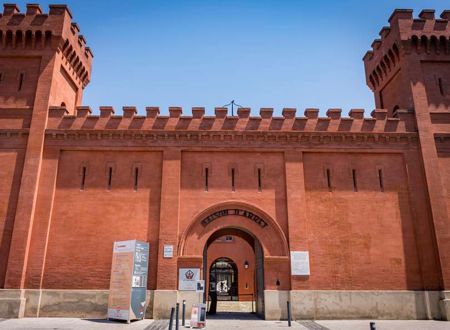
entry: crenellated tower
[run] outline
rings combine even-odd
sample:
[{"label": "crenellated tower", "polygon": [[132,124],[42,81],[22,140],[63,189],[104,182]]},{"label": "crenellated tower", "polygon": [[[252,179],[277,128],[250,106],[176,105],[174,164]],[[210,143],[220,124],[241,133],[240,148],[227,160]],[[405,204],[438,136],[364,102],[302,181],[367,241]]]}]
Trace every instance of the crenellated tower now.
[{"label": "crenellated tower", "polygon": [[49,5],[49,13],[43,13],[38,4],[28,4],[25,14],[21,12],[15,4],[5,4],[3,13],[0,17],[0,107],[12,108],[25,107],[34,107],[37,97],[41,98],[45,93],[48,98],[48,106],[65,106],[69,113],[73,113],[76,107],[81,104],[83,89],[89,83],[91,71],[92,51],[87,47],[85,38],[81,35],[78,25],[72,21],[72,16],[66,5]]},{"label": "crenellated tower", "polygon": [[413,11],[409,9],[396,9],[388,20],[390,25],[382,28],[380,32],[380,39],[375,39],[372,44],[372,50],[367,52],[363,59],[364,60],[367,84],[374,93],[376,108],[384,108],[388,110],[388,116],[395,117],[397,109],[405,109],[414,110],[417,106],[414,99],[411,87],[420,81],[425,86],[427,103],[430,111],[449,110],[450,100],[450,11],[446,10],[441,13],[439,19],[435,17],[435,10],[422,10],[417,18],[413,18]]}]

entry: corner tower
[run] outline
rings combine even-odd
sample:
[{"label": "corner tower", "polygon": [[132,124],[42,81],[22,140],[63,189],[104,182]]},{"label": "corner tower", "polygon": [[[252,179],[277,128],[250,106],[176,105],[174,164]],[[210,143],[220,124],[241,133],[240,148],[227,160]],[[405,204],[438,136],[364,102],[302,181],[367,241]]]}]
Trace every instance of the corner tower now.
[{"label": "corner tower", "polygon": [[450,288],[450,190],[449,186],[450,180],[446,160],[450,155],[450,83],[450,10],[444,10],[437,19],[434,10],[422,10],[417,18],[413,18],[413,11],[409,9],[396,9],[389,19],[389,26],[381,29],[380,33],[381,39],[376,39],[372,44],[372,50],[367,52],[364,59],[367,84],[375,94],[376,107],[387,109],[388,117],[397,117],[402,108],[414,113],[419,140],[422,164],[425,175],[435,241],[437,246],[442,277],[442,286],[445,298],[445,310],[450,310],[450,297],[448,293]]},{"label": "corner tower", "polygon": [[65,5],[49,5],[49,13],[43,13],[38,4],[28,4],[25,13],[21,13],[15,4],[5,4],[3,13],[0,17],[0,108],[37,107],[42,100],[50,106],[65,106],[69,113],[73,113],[76,107],[81,104],[83,90],[90,80],[92,54],[76,23],[73,23],[71,13]]},{"label": "corner tower", "polygon": [[387,109],[389,117],[395,117],[397,109],[406,109],[413,110],[418,106],[414,97],[414,87],[418,82],[424,85],[426,93],[426,102],[430,111],[450,110],[450,10],[443,11],[440,15],[440,19],[435,18],[435,10],[422,10],[417,18],[413,18],[413,11],[409,9],[396,9],[388,20],[390,25],[382,28],[380,32],[380,39],[375,39],[372,44],[372,50],[367,52],[363,59],[364,61],[367,85],[374,92],[376,107]]}]

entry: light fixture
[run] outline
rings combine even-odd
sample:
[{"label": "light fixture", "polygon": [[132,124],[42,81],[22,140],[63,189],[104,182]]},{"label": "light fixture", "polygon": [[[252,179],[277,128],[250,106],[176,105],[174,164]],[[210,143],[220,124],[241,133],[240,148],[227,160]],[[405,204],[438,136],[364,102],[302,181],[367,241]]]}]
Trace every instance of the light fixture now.
[{"label": "light fixture", "polygon": [[249,264],[247,260],[245,260],[244,264],[244,268],[247,269],[249,268]]}]

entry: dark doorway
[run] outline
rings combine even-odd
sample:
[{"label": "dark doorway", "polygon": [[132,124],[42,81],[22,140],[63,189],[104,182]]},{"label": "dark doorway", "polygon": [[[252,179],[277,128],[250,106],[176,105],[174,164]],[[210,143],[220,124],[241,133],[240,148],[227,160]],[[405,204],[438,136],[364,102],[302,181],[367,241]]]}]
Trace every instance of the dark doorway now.
[{"label": "dark doorway", "polygon": [[238,269],[235,263],[231,259],[224,257],[215,260],[210,268],[209,285],[209,291],[211,292],[215,291],[217,296],[218,301],[239,301],[238,282]]}]

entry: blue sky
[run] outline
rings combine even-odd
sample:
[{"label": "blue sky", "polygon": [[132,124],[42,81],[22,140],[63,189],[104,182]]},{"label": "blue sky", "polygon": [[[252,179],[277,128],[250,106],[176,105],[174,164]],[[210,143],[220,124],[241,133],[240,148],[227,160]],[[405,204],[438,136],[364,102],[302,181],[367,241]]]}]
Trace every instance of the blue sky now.
[{"label": "blue sky", "polygon": [[[443,0],[413,1],[379,0],[375,1],[227,0],[149,0],[145,1],[119,0],[75,0],[66,2],[94,54],[92,78],[84,93],[83,104],[91,106],[95,113],[100,105],[113,105],[119,114],[123,105],[135,105],[142,115],[146,106],[160,106],[162,113],[167,113],[168,106],[182,106],[186,115],[192,106],[204,106],[211,115],[215,106],[221,106],[233,99],[243,106],[252,107],[252,114],[257,114],[260,107],[273,107],[279,115],[283,107],[296,107],[300,116],[307,107],[320,108],[323,115],[328,108],[342,108],[345,114],[351,108],[364,108],[368,111],[374,108],[373,96],[366,85],[362,58],[383,25],[387,25],[387,21],[394,8],[413,8],[416,16],[423,8],[434,8],[438,16],[448,2]],[[56,1],[39,1],[46,12],[48,4]],[[21,10],[25,10],[26,1],[18,1]]]}]

